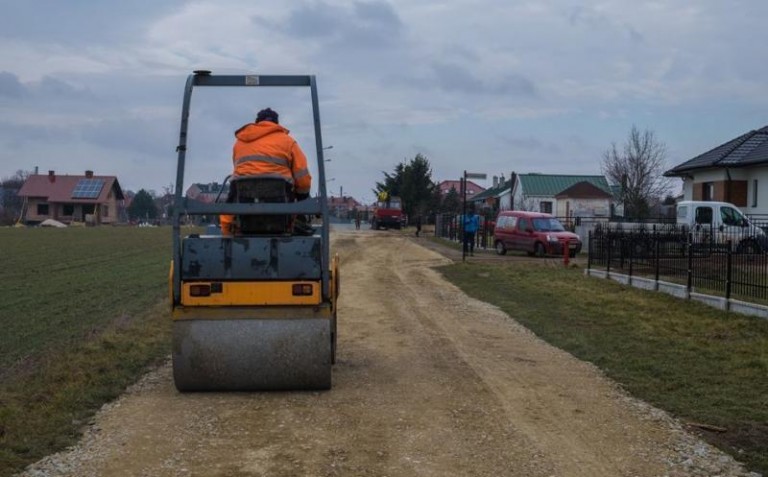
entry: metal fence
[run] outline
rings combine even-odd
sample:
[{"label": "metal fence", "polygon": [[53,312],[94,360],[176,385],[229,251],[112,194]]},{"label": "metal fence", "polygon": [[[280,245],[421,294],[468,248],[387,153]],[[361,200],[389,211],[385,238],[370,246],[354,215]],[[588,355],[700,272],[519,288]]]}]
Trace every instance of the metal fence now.
[{"label": "metal fence", "polygon": [[[447,214],[438,214],[435,219],[435,236],[460,243],[462,242],[461,232],[461,215]],[[489,216],[480,215],[480,227],[478,231],[475,235],[475,248],[488,249],[494,248],[493,238],[495,219],[495,215],[487,215]]]},{"label": "metal fence", "polygon": [[674,225],[635,230],[600,226],[590,233],[588,251],[588,268],[601,267],[607,271],[671,282],[685,285],[688,291],[722,295],[728,298],[768,300],[768,257],[765,236],[756,237],[746,232],[740,236],[715,230],[705,235]]}]

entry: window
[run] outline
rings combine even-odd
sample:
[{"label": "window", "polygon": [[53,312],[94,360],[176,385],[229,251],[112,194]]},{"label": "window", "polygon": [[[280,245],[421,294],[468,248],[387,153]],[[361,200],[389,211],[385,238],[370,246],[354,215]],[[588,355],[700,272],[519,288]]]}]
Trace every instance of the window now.
[{"label": "window", "polygon": [[705,201],[712,201],[714,197],[714,183],[712,182],[707,182],[703,184],[703,193],[702,200]]},{"label": "window", "polygon": [[697,207],[695,214],[695,224],[711,224],[713,220],[713,211],[711,207]]},{"label": "window", "polygon": [[545,213],[551,214],[552,212],[552,205],[553,205],[551,201],[541,201],[540,204],[540,212]]},{"label": "window", "polygon": [[758,180],[754,178],[753,183],[752,206],[753,207],[757,207],[758,203]]},{"label": "window", "polygon": [[740,212],[730,207],[721,207],[721,220],[724,225],[729,226],[742,226],[744,222],[744,218]]},{"label": "window", "polygon": [[102,212],[101,210],[102,217],[108,217],[109,215],[109,208],[107,205],[103,205],[102,208]]},{"label": "window", "polygon": [[525,218],[520,218],[518,222],[519,226],[519,230],[524,231],[529,230],[527,229],[532,229],[529,219]]},{"label": "window", "polygon": [[45,203],[39,203],[41,204],[37,204],[37,215],[41,216],[45,216],[49,215],[49,204]]},{"label": "window", "polygon": [[677,218],[680,219],[686,219],[688,215],[688,214],[687,210],[688,206],[679,206],[678,209],[677,214]]},{"label": "window", "polygon": [[65,216],[73,216],[74,214],[74,205],[72,204],[64,204],[62,208],[62,215]]}]

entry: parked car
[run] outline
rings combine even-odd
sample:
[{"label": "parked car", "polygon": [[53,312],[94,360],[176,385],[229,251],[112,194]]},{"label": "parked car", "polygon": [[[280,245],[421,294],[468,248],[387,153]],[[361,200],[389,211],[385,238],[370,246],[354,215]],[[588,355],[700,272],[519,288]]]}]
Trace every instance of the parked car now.
[{"label": "parked car", "polygon": [[507,250],[520,250],[536,256],[555,255],[562,255],[564,243],[568,240],[569,254],[572,258],[581,250],[582,244],[578,235],[567,231],[558,219],[549,214],[524,211],[502,211],[497,217],[494,230],[494,244],[497,254],[502,255],[506,254]]}]

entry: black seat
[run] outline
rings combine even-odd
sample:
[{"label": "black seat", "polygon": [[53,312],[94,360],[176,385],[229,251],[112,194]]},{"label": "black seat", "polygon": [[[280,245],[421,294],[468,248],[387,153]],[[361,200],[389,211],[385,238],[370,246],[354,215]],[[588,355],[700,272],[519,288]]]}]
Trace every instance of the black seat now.
[{"label": "black seat", "polygon": [[[231,181],[228,202],[233,203],[281,203],[292,202],[294,198],[291,184],[283,179],[273,178],[243,177],[233,177]],[[292,215],[243,215],[235,217],[235,225],[238,235],[275,235],[290,234],[293,227],[293,220]]]}]

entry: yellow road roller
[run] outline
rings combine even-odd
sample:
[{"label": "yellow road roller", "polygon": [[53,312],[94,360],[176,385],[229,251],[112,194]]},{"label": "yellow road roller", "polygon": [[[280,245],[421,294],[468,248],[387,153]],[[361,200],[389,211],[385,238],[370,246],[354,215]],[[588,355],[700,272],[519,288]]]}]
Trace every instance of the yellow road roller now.
[{"label": "yellow road roller", "polygon": [[[173,332],[172,353],[174,383],[179,391],[254,390],[323,390],[331,387],[336,348],[336,306],[339,289],[338,257],[331,257],[326,186],[316,80],[313,75],[215,75],[208,71],[197,71],[187,77],[182,108],[174,205],[172,213],[173,252],[169,281],[172,307]],[[315,134],[318,181],[318,195],[298,202],[263,196],[276,188],[252,178],[232,178],[229,185],[238,193],[229,195],[228,200],[205,203],[183,197],[188,124],[192,91],[200,87],[235,87],[258,88],[281,87],[302,87],[310,89]],[[189,216],[213,216],[230,213],[236,220],[235,234],[228,235],[212,233],[182,235],[182,222]],[[297,235],[292,227],[295,217],[321,217],[321,225]]]}]

